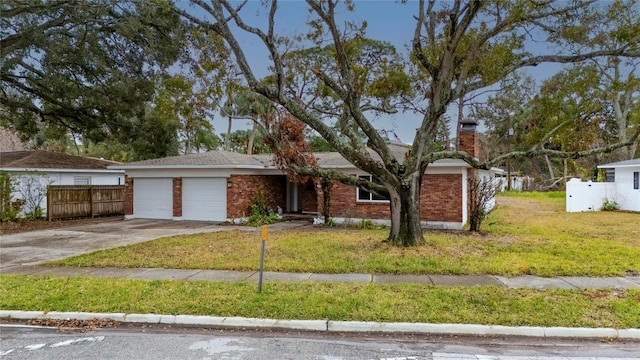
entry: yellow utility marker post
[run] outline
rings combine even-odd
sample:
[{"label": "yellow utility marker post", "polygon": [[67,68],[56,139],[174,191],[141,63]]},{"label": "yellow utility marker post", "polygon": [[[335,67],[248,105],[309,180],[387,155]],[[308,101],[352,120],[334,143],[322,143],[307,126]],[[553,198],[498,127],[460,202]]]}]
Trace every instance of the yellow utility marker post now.
[{"label": "yellow utility marker post", "polygon": [[263,274],[264,262],[265,246],[265,242],[267,238],[268,234],[268,226],[263,224],[262,228],[262,232],[261,253],[260,259],[259,276],[258,291],[260,294],[262,290]]}]

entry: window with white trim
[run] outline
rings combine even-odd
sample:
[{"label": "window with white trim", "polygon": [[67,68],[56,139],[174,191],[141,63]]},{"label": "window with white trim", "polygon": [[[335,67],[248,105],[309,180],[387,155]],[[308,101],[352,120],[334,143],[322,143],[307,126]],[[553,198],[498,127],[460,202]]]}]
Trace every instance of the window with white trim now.
[{"label": "window with white trim", "polygon": [[640,172],[633,172],[633,189],[637,190],[640,189]]},{"label": "window with white trim", "polygon": [[[389,198],[385,196],[382,196],[372,193],[360,188],[357,188],[357,202],[382,202],[389,201]],[[358,177],[369,181],[373,181],[378,184],[383,184],[378,179],[370,175],[362,175]]]},{"label": "window with white trim", "polygon": [[89,176],[74,176],[74,185],[91,185],[91,177]]},{"label": "window with white trim", "polygon": [[609,168],[611,169],[605,169],[605,182],[615,182],[615,169],[613,168]]}]

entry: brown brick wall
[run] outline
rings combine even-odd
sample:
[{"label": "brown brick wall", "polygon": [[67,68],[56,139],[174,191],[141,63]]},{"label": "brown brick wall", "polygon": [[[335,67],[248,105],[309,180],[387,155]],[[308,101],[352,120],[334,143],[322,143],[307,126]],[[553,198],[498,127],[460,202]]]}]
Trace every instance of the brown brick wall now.
[{"label": "brown brick wall", "polygon": [[300,185],[301,195],[301,210],[304,212],[318,212],[318,191],[322,191],[319,189],[317,189],[316,184],[311,178],[305,183]]},{"label": "brown brick wall", "polygon": [[267,206],[276,209],[279,205],[282,209],[286,209],[286,176],[280,175],[232,175],[226,181],[231,185],[227,187],[227,214],[228,218],[237,218],[249,216],[251,202],[262,188]]},{"label": "brown brick wall", "polygon": [[182,217],[182,178],[180,177],[178,178],[173,178],[173,217]]},{"label": "brown brick wall", "polygon": [[340,183],[334,183],[331,189],[330,213],[332,217],[354,218],[373,219],[390,219],[390,210],[388,202],[356,202],[356,188]]},{"label": "brown brick wall", "polygon": [[[462,174],[427,174],[423,180],[421,192],[421,221],[462,222]],[[390,208],[388,202],[357,202],[355,187],[337,183],[332,186],[330,211],[332,217],[375,219],[390,219]],[[322,206],[320,201],[320,212]]]},{"label": "brown brick wall", "polygon": [[462,174],[427,174],[423,180],[421,190],[421,220],[428,221],[462,222]]},{"label": "brown brick wall", "polygon": [[464,151],[473,156],[478,157],[480,152],[479,149],[479,139],[478,135],[476,131],[468,130],[461,130],[459,134],[460,139],[459,140],[459,150]]},{"label": "brown brick wall", "polygon": [[134,178],[129,178],[126,174],[125,176],[125,192],[124,211],[125,215],[133,215],[133,198],[134,182]]}]

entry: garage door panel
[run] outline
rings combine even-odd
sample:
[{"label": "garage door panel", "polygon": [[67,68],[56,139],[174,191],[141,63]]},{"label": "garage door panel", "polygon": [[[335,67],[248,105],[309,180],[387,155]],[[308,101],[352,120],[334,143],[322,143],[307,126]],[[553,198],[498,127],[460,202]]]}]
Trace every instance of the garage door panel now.
[{"label": "garage door panel", "polygon": [[173,194],[172,178],[136,178],[134,181],[134,217],[138,218],[157,219],[173,219],[173,204],[172,200]]},{"label": "garage door panel", "polygon": [[226,210],[226,178],[183,178],[182,189],[182,219],[187,220],[212,221],[227,221]]}]

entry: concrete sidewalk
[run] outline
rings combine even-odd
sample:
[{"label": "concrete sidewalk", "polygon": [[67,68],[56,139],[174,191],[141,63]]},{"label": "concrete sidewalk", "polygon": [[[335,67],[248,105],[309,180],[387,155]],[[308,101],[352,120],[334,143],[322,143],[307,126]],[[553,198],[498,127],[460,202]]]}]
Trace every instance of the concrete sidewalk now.
[{"label": "concrete sidewalk", "polygon": [[[489,285],[512,288],[561,289],[606,288],[626,289],[631,288],[640,288],[640,276],[612,277],[564,277],[546,278],[528,275],[515,277],[509,277],[486,275],[398,275],[376,274],[331,274],[272,272],[266,271],[263,275],[263,281],[310,282],[340,282],[385,284],[398,283],[413,283],[429,285],[462,286]],[[30,275],[37,276],[62,276],[67,277],[74,276],[107,277],[152,280],[222,281],[258,281],[259,275],[257,271],[197,270],[150,268],[100,268],[78,267],[48,267],[33,265],[35,266],[15,266],[0,269],[0,274]]]}]

